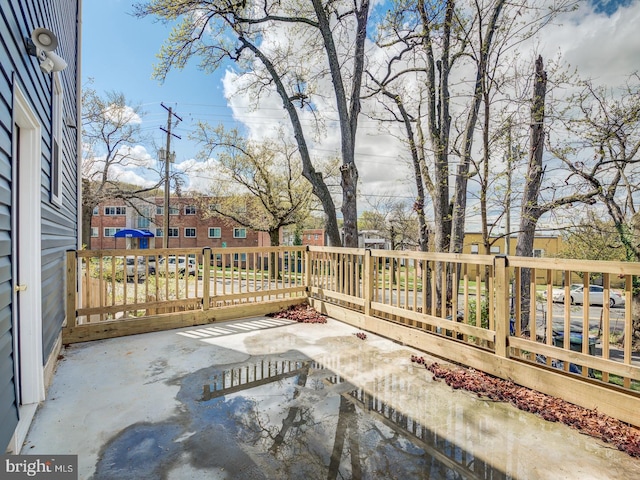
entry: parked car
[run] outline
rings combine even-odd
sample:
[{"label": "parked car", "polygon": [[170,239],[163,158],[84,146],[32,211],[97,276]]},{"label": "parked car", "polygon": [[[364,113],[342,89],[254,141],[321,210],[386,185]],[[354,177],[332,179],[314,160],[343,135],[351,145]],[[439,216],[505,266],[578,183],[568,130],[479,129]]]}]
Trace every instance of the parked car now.
[{"label": "parked car", "polygon": [[[589,285],[589,305],[604,305],[604,287],[597,285]],[[585,294],[584,289],[584,285],[580,284],[572,284],[569,289],[570,303],[573,304],[583,304]],[[608,302],[610,307],[625,305],[625,298],[616,290],[610,288]],[[565,303],[565,288],[554,288],[552,291],[552,298],[554,302]],[[542,295],[546,299],[546,290]]]},{"label": "parked car", "polygon": [[143,265],[144,265],[148,268],[148,272],[151,276],[152,275],[156,273],[156,257],[152,255],[147,256],[139,257],[141,260]]},{"label": "parked car", "polygon": [[125,260],[125,269],[126,273],[127,281],[131,281],[135,280],[137,274],[138,281],[144,280],[146,275],[147,270],[144,261],[144,257],[127,256]]},{"label": "parked car", "polygon": [[188,275],[197,275],[197,268],[196,259],[192,257],[183,257],[169,256],[160,260],[158,272],[162,275],[167,273],[170,275],[176,275],[174,274],[185,275],[188,271]]}]

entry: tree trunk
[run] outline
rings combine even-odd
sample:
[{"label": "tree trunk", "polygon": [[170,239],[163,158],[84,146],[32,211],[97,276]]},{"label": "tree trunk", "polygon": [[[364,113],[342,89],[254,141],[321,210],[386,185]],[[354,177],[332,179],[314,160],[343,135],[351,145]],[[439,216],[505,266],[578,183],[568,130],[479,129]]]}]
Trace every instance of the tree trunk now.
[{"label": "tree trunk", "polygon": [[[422,48],[426,58],[426,81],[427,129],[434,159],[433,187],[430,191],[433,206],[434,220],[434,243],[433,248],[435,252],[445,252],[449,251],[451,228],[451,208],[449,188],[449,171],[448,156],[451,119],[449,108],[450,100],[449,88],[450,58],[450,44],[455,6],[455,0],[447,0],[445,11],[444,22],[440,25],[434,26],[429,13],[429,9],[424,0],[417,0],[421,20]],[[437,62],[434,52],[432,36],[432,30],[442,28],[442,37],[441,52]],[[436,262],[436,293],[439,297],[446,288],[442,283],[442,276],[443,262]],[[451,289],[446,289],[449,297]]]},{"label": "tree trunk", "polygon": [[273,80],[284,107],[289,115],[303,166],[302,172],[304,177],[311,183],[314,195],[320,200],[325,216],[325,226],[330,246],[342,246],[342,241],[337,221],[335,204],[321,173],[316,171],[312,163],[303,129],[296,109],[286,90],[281,78],[273,65],[260,49],[243,37],[238,40],[247,48],[253,52],[266,68]]},{"label": "tree trunk", "polygon": [[358,215],[357,208],[357,192],[358,172],[354,161],[348,163],[344,163],[341,168],[341,183],[343,194],[343,203],[341,208],[343,216],[343,228],[344,234],[343,247],[358,248],[358,236],[357,219]]},{"label": "tree trunk", "polygon": [[[283,265],[279,265],[279,256],[277,252],[274,251],[269,254],[270,258],[270,262],[271,268],[270,267],[271,274],[271,278],[274,279],[276,278],[276,269],[278,272],[277,276],[279,279],[280,275],[281,269]],[[268,232],[270,239],[270,244],[272,247],[279,246],[279,228],[271,228]]]},{"label": "tree trunk", "polygon": [[273,246],[279,246],[280,244],[280,229],[278,228],[273,228],[268,231],[268,232],[270,240],[270,245]]},{"label": "tree trunk", "polygon": [[482,101],[485,88],[485,82],[487,75],[487,66],[493,40],[497,27],[498,20],[506,0],[498,0],[494,8],[484,36],[482,40],[480,58],[477,65],[474,93],[465,128],[463,153],[457,174],[455,184],[454,202],[452,212],[451,236],[450,253],[461,253],[463,246],[467,199],[467,191],[473,143],[480,105]]},{"label": "tree trunk", "polygon": [[529,163],[523,195],[519,233],[516,248],[516,256],[533,256],[533,242],[537,222],[542,214],[538,201],[543,175],[543,169],[542,165],[544,146],[544,124],[547,77],[546,73],[543,69],[543,61],[540,55],[536,61],[534,90],[532,102],[532,119],[530,141]]},{"label": "tree trunk", "polygon": [[[545,98],[546,94],[547,76],[543,68],[543,61],[540,55],[535,64],[535,79],[532,103],[532,116],[529,158],[529,163],[522,203],[520,226],[516,247],[516,255],[529,257],[533,256],[533,244],[537,222],[543,213],[538,201],[543,176],[542,159],[543,161],[544,138]],[[530,299],[530,269],[522,269],[521,286],[521,330],[528,330],[531,306],[535,304],[535,299]]]},{"label": "tree trunk", "polygon": [[[303,410],[299,406],[289,407],[288,415],[282,421],[282,425],[274,439],[269,451],[276,454],[278,451],[286,441],[287,435],[290,430],[300,427],[302,425],[306,425],[307,421],[303,414]],[[297,378],[296,385],[301,388],[296,388],[293,395],[294,400],[298,398],[300,391],[306,387],[309,370],[309,366],[307,363],[302,369]]]},{"label": "tree trunk", "polygon": [[88,205],[82,204],[82,220],[81,224],[82,226],[82,247],[87,249],[91,249],[91,224],[93,212],[93,207]]},{"label": "tree trunk", "polygon": [[355,141],[358,118],[360,111],[360,95],[364,65],[364,48],[366,39],[369,4],[369,0],[362,0],[360,8],[355,7],[356,19],[357,24],[354,50],[352,59],[353,63],[352,87],[349,100],[346,92],[342,75],[343,63],[340,61],[333,37],[333,30],[322,0],[311,0],[318,20],[319,30],[322,36],[335,94],[336,105],[340,126],[341,150],[342,154],[341,181],[343,196],[342,211],[344,224],[343,229],[344,233],[343,246],[357,248],[358,244],[357,211],[357,192],[358,172],[355,162]]},{"label": "tree trunk", "polygon": [[[422,175],[421,164],[425,164],[421,160],[416,143],[415,136],[411,123],[411,119],[404,105],[400,96],[384,91],[383,93],[395,102],[401,116],[407,134],[414,170],[414,176],[417,192],[417,197],[412,208],[417,214],[419,226],[419,250],[424,252],[428,251],[429,230],[427,225],[424,207],[425,201],[425,182],[429,178]],[[420,134],[419,138],[422,138]]]},{"label": "tree trunk", "polygon": [[[640,352],[640,279],[635,276],[631,278],[632,284],[631,317],[632,315],[632,350],[636,352]],[[640,261],[640,251],[637,247],[640,243],[640,213],[637,212],[632,216],[631,223],[633,230],[631,245],[637,248],[631,248],[627,247],[628,257],[631,256],[630,260]]]}]

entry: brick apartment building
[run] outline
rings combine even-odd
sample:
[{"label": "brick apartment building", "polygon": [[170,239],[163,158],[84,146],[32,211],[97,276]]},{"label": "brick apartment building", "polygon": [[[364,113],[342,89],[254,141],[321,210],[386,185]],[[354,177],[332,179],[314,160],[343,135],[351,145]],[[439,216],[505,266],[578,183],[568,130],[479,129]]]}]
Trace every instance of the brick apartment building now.
[{"label": "brick apartment building", "polygon": [[325,229],[307,229],[303,230],[302,237],[302,244],[312,246],[326,246],[327,242],[326,241]]},{"label": "brick apartment building", "polygon": [[[202,202],[189,197],[173,197],[170,202],[169,223],[169,248],[221,248],[269,246],[269,235],[265,232],[259,232],[243,227],[217,215],[211,215],[209,211],[202,211]],[[150,232],[155,236],[149,239],[148,248],[163,248],[164,225],[164,198],[156,197],[150,199],[136,201],[135,208],[115,199],[101,204],[94,209],[91,224],[91,243],[89,248],[95,250],[103,249],[128,248],[127,239],[113,237],[117,232],[124,229],[137,229]]]},{"label": "brick apartment building", "polygon": [[[324,229],[304,229],[301,234],[300,239],[302,246],[327,246],[326,234]],[[283,227],[281,234],[281,245],[294,245],[296,240],[295,228],[293,226]]]}]

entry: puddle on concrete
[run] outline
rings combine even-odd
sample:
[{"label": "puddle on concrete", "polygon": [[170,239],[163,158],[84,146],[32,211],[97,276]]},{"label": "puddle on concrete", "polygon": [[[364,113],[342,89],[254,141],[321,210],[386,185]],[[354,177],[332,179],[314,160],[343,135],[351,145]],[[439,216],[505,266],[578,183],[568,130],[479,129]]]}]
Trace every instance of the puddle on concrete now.
[{"label": "puddle on concrete", "polygon": [[552,424],[503,404],[481,400],[466,392],[453,391],[443,383],[433,381],[425,369],[411,365],[406,351],[384,350],[343,338],[327,340],[329,348],[313,359],[296,350],[270,355],[255,355],[238,364],[202,369],[171,381],[181,387],[177,396],[181,406],[175,416],[161,423],[136,423],[121,431],[104,446],[93,479],[100,479],[278,479],[430,479],[640,478],[640,463],[562,425]]},{"label": "puddle on concrete", "polygon": [[[237,447],[244,450],[269,478],[471,478],[510,478],[501,471],[478,459],[448,440],[439,436],[393,406],[355,386],[317,362],[309,360],[264,359],[256,363],[245,364],[213,376],[212,383],[204,385],[201,401],[221,410],[232,421]],[[233,409],[225,408],[224,403],[230,401]]]}]

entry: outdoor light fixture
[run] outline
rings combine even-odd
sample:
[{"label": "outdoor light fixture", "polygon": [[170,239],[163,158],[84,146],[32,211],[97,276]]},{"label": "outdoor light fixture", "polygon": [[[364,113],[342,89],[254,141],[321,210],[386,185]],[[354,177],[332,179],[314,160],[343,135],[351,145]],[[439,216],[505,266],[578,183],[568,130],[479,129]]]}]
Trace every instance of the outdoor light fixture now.
[{"label": "outdoor light fixture", "polygon": [[46,74],[64,70],[67,66],[67,62],[53,51],[58,47],[58,40],[54,33],[45,28],[37,28],[31,33],[31,37],[25,37],[24,41],[28,54],[39,59],[41,71]]}]

